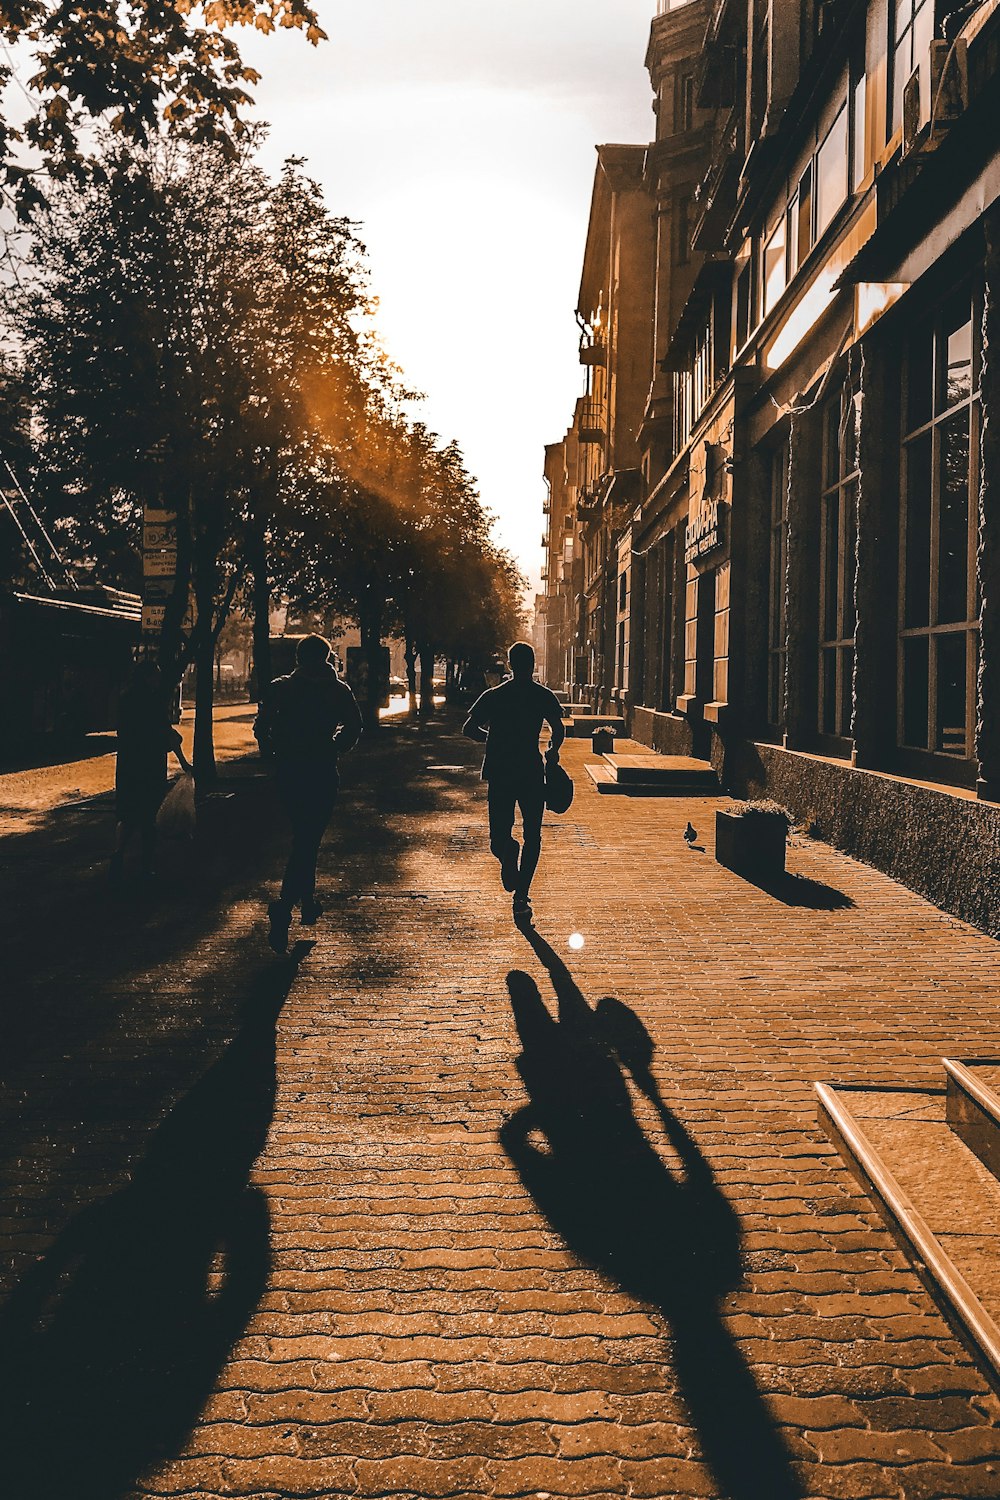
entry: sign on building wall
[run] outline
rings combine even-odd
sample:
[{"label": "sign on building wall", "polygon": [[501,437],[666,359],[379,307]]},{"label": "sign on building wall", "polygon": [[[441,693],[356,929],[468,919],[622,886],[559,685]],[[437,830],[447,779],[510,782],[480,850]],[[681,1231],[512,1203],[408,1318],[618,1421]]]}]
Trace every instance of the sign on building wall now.
[{"label": "sign on building wall", "polygon": [[724,542],[724,503],[716,499],[710,499],[703,502],[702,507],[687,524],[685,534],[685,563],[690,564],[710,554],[722,546]]}]

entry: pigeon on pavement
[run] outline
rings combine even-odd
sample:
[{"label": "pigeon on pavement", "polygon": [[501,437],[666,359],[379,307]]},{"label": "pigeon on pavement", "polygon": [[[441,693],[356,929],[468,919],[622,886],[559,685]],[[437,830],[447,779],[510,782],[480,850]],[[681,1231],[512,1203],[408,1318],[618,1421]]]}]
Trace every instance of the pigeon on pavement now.
[{"label": "pigeon on pavement", "polygon": [[689,820],[683,832],[683,837],[689,846],[694,844],[697,838],[697,831]]}]

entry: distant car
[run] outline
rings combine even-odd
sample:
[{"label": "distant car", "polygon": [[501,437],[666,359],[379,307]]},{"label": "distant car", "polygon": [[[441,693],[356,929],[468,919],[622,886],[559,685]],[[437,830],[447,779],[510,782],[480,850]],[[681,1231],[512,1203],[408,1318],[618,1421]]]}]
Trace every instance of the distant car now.
[{"label": "distant car", "polygon": [[432,689],[435,691],[443,691],[445,687],[445,678],[438,676],[432,676]]},{"label": "distant car", "polygon": [[389,686],[390,694],[395,696],[408,694],[408,685],[405,679],[398,676],[390,676],[389,681]]}]

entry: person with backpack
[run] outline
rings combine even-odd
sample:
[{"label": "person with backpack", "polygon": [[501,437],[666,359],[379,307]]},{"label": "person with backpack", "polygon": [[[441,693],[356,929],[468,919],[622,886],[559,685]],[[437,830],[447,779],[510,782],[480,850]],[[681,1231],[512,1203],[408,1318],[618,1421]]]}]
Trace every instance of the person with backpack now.
[{"label": "person with backpack", "polygon": [[[540,857],[542,824],[546,799],[546,767],[538,745],[543,724],[548,723],[552,732],[545,760],[551,765],[558,764],[559,751],[565,736],[561,704],[547,687],[534,681],[535,654],[529,643],[517,642],[507,652],[512,676],[481,694],[471,708],[463,729],[464,735],[486,745],[482,776],[487,783],[491,853],[499,862],[503,889],[512,893],[514,922],[531,922],[530,887]],[[523,846],[512,836],[516,808],[520,808]]]},{"label": "person with backpack", "polygon": [[330,663],[330,644],[320,635],[308,635],[298,642],[295,669],[290,675],[275,680],[266,691],[253,728],[263,757],[273,765],[279,794],[291,825],[292,843],[278,899],[269,903],[269,944],[277,953],[287,952],[288,932],[295,906],[299,906],[303,925],[314,925],[323,910],[315,896],[316,865],[320,844],[333,812],[339,786],[338,758],[356,745],[362,733],[362,717],[355,696]]}]

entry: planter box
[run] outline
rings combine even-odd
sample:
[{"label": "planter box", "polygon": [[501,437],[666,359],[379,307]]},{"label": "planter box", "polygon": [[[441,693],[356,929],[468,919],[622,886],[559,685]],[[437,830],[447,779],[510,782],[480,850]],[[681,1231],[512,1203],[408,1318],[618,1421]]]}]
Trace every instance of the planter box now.
[{"label": "planter box", "polygon": [[779,814],[736,814],[723,811],[716,811],[716,844],[715,855],[717,862],[734,871],[755,878],[774,878],[784,874],[787,825],[785,818]]},{"label": "planter box", "polygon": [[615,735],[614,730],[599,728],[592,733],[592,753],[600,755],[613,754],[615,746]]}]

